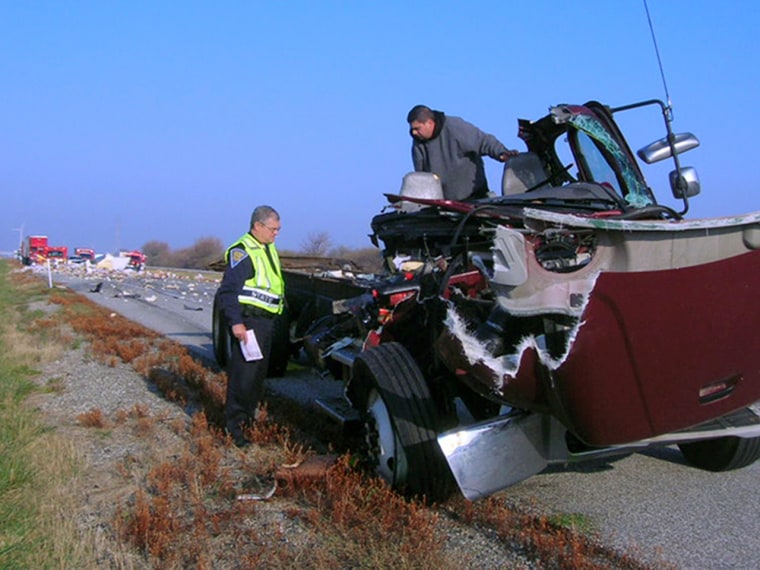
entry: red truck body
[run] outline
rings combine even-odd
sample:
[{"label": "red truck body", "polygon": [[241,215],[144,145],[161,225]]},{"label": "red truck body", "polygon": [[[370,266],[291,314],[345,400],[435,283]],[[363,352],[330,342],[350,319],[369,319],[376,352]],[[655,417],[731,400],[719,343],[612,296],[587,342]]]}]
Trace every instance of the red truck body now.
[{"label": "red truck body", "polygon": [[65,246],[53,246],[49,245],[48,237],[43,235],[36,235],[32,236],[28,236],[22,245],[21,256],[22,260],[25,265],[38,264],[43,264],[49,259],[56,262],[64,262],[68,260],[68,248]]},{"label": "red truck body", "polygon": [[48,237],[41,235],[36,235],[32,236],[28,236],[22,246],[22,257],[25,264],[42,263],[47,259],[48,241]]},{"label": "red truck body", "polygon": [[146,260],[146,255],[141,252],[137,250],[126,252],[121,254],[129,258],[129,267],[130,267],[138,271],[144,267]]},{"label": "red truck body", "polygon": [[46,258],[52,261],[61,262],[66,262],[68,259],[68,248],[65,246],[48,246],[46,249]]},{"label": "red truck body", "polygon": [[87,260],[94,263],[95,257],[95,253],[94,249],[90,248],[81,248],[79,247],[74,249],[74,254],[83,260]]}]

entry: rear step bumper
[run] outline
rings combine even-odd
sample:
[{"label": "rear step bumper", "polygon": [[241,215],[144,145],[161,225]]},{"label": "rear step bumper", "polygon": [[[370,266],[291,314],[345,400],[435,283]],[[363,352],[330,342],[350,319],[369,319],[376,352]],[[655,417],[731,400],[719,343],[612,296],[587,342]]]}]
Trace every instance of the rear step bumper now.
[{"label": "rear step bumper", "polygon": [[345,427],[352,426],[360,422],[360,417],[358,411],[352,407],[350,403],[347,399],[340,397],[332,398],[319,398],[315,400],[315,404],[332,419],[336,421]]}]

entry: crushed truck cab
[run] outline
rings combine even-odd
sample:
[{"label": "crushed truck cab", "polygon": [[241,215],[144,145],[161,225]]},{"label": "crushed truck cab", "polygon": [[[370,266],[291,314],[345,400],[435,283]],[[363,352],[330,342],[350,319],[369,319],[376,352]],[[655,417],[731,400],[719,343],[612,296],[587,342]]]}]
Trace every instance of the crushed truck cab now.
[{"label": "crushed truck cab", "polygon": [[[406,493],[440,497],[457,487],[470,500],[486,496],[559,462],[565,463],[676,443],[689,461],[698,467],[718,471],[746,466],[760,458],[760,295],[760,212],[723,218],[687,219],[689,203],[702,190],[695,168],[680,165],[682,154],[700,144],[694,135],[672,133],[669,108],[656,99],[613,109],[594,101],[581,105],[557,105],[537,121],[520,121],[526,152],[506,163],[500,195],[464,202],[445,200],[434,174],[407,174],[400,193],[387,195],[392,207],[372,219],[373,242],[382,249],[386,272],[381,275],[305,275],[301,272],[285,273],[291,341],[318,366],[346,380],[346,398],[364,426],[365,455],[377,473]],[[661,109],[666,136],[633,154],[612,116],[651,107]],[[679,208],[664,205],[644,176],[642,166],[663,160],[674,162],[667,182]]]}]

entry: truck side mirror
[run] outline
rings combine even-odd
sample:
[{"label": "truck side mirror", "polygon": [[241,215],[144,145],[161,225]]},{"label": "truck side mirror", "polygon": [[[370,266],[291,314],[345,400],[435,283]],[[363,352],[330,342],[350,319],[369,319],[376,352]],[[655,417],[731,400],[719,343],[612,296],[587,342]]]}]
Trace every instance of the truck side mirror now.
[{"label": "truck side mirror", "polygon": [[[673,156],[670,145],[667,137],[649,144],[637,151],[638,157],[647,164],[651,164]],[[673,135],[673,146],[677,154],[681,154],[699,146],[700,143],[697,137],[691,133],[682,133]]]},{"label": "truck side mirror", "polygon": [[700,194],[701,187],[696,169],[692,167],[683,167],[678,170],[674,170],[670,172],[669,177],[671,189],[674,197],[678,199],[689,198]]}]

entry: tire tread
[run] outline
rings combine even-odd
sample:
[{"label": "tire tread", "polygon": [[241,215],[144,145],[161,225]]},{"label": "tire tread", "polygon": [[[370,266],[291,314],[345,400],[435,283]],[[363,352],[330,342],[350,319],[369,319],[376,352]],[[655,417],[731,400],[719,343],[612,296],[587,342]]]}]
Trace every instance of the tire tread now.
[{"label": "tire tread", "polygon": [[717,472],[728,471],[743,468],[753,463],[760,458],[760,437],[750,438],[741,438],[733,436],[729,436],[708,440],[680,444],[679,448],[689,462],[699,468]]},{"label": "tire tread", "polygon": [[416,363],[403,346],[397,343],[386,343],[362,353],[357,359],[359,365],[356,369],[372,379],[390,412],[399,438],[407,456],[408,472],[405,491],[412,495],[424,495],[435,501],[451,494],[453,478],[437,442],[437,414],[434,402],[424,378]]}]

